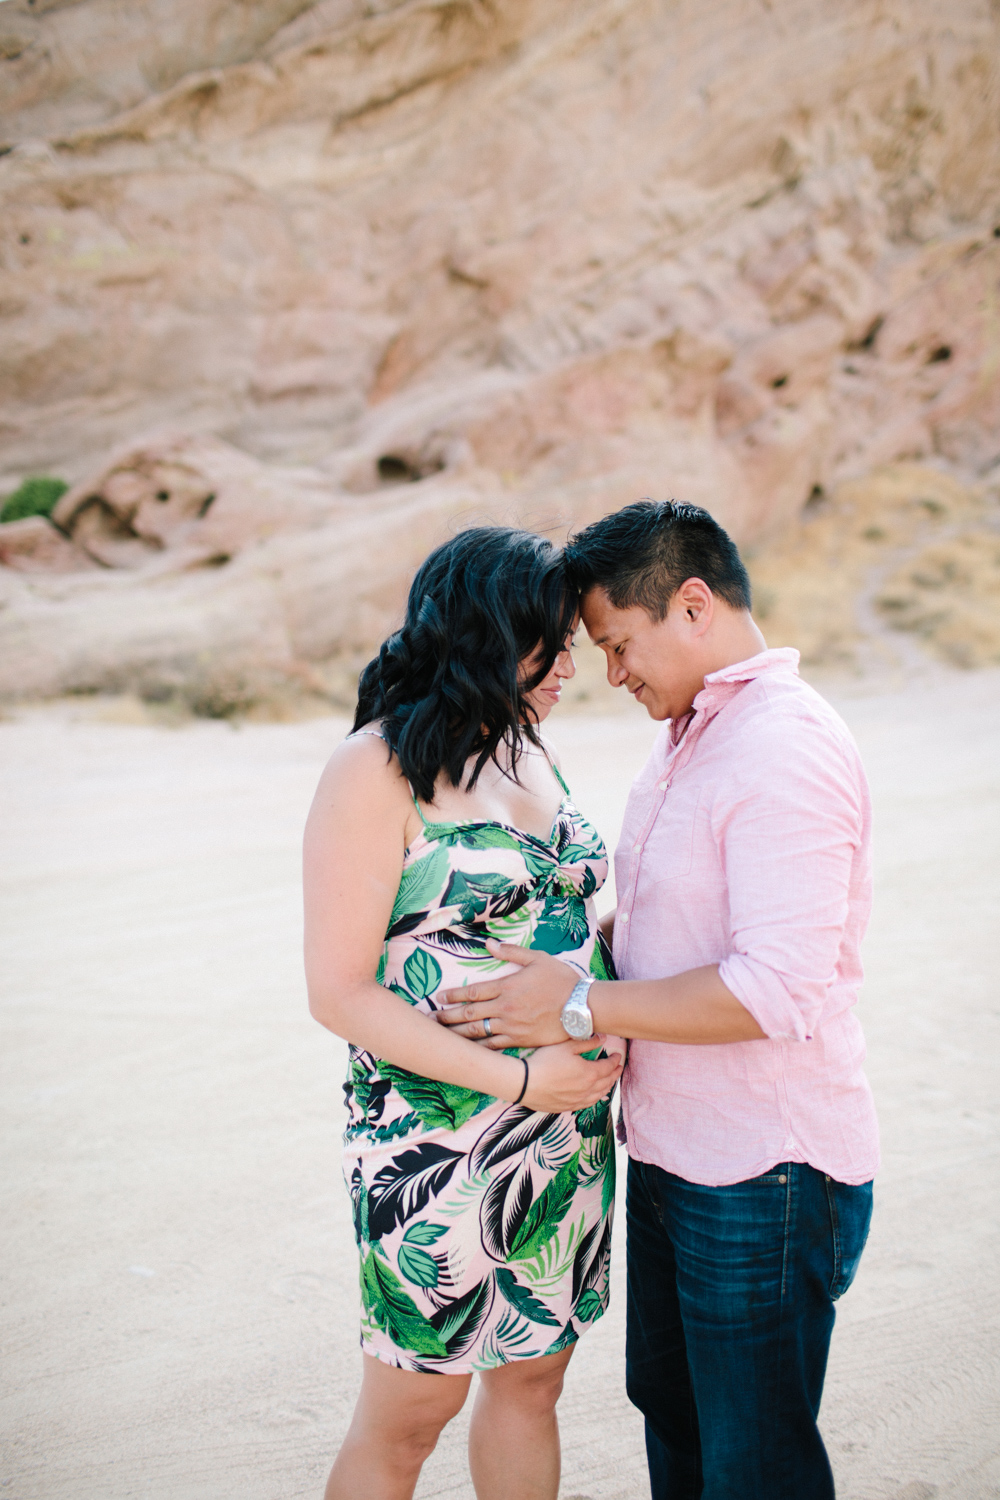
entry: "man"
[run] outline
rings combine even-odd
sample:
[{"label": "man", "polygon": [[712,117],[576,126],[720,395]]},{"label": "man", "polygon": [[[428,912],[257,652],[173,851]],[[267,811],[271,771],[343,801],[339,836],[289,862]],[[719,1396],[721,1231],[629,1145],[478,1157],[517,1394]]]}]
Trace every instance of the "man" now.
[{"label": "man", "polygon": [[750,614],[750,584],[733,542],[705,511],[684,504],[641,502],[593,524],[574,538],[565,553],[589,635],[606,653],[610,683],[625,687],[664,728],[631,791],[616,856],[617,911],[610,920],[618,981],[592,983],[547,954],[491,944],[496,955],[521,968],[515,976],[448,993],[455,1006],[440,1017],[470,1035],[499,1047],[540,1045],[594,1032],[631,1038],[622,1095],[629,1160],[627,1390],[644,1415],[652,1500],[828,1500],[835,1491],[817,1420],[837,1297],[851,1284],[867,1236],[878,1151],[874,1106],[862,1068],[865,1044],[853,1009],[862,975],[858,949],[870,911],[870,803],[857,749],[840,717],[797,676],[797,652],[769,649]]}]

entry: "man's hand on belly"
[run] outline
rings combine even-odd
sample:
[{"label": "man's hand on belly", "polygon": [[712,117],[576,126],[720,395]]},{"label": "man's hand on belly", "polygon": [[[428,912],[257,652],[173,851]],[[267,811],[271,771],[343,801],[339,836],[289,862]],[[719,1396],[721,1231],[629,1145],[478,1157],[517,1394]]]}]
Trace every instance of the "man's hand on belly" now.
[{"label": "man's hand on belly", "polygon": [[[594,1017],[595,1034],[690,1045],[714,1045],[765,1039],[766,1035],[753,1016],[723,983],[716,964],[664,979],[633,981],[595,981],[587,997]],[[548,954],[488,940],[489,951],[500,960],[518,965],[519,973],[442,992],[449,1008],[436,1012],[437,1020],[458,1030],[460,1034],[494,1048],[540,1046],[566,1040],[560,1019],[561,1009],[579,977],[578,972]]]},{"label": "man's hand on belly", "polygon": [[[499,960],[518,965],[519,972],[501,979],[480,981],[471,985],[442,992],[448,1007],[434,1013],[438,1021],[455,1029],[462,1035],[492,1048],[541,1046],[565,1041],[567,1035],[560,1021],[561,1010],[580,977],[577,971],[546,953],[488,940],[489,951]],[[483,1025],[486,1018],[491,1022],[488,1031]]]}]

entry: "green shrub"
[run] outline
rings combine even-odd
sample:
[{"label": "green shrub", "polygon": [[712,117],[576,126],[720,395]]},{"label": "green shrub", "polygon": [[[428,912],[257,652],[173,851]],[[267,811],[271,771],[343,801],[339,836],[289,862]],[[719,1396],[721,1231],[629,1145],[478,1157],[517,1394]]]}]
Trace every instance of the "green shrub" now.
[{"label": "green shrub", "polygon": [[25,479],[18,489],[7,497],[0,511],[0,522],[4,523],[22,519],[36,515],[49,516],[59,498],[70,488],[62,479],[38,476]]}]

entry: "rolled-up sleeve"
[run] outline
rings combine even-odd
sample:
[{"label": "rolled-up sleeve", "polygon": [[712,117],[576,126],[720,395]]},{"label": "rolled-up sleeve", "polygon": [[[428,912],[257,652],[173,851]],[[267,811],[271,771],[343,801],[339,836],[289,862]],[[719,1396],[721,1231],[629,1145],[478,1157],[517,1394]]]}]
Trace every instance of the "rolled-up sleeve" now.
[{"label": "rolled-up sleeve", "polygon": [[849,913],[852,872],[863,838],[864,812],[857,773],[847,746],[839,746],[807,720],[786,720],[780,725],[770,724],[766,735],[751,735],[742,747],[741,770],[716,798],[712,819],[728,890],[731,951],[719,966],[720,977],[769,1038],[808,1042],[813,1036],[834,981]]}]

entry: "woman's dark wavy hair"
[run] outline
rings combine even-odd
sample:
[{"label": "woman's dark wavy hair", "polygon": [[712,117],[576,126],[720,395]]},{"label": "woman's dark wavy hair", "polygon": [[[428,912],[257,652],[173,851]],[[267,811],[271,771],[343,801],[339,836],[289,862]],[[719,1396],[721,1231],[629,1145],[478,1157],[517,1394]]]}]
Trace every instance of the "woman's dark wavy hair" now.
[{"label": "woman's dark wavy hair", "polygon": [[[493,526],[467,529],[431,553],[412,580],[403,627],[389,637],[361,674],[354,730],[376,720],[403,773],[421,799],[432,803],[436,778],[443,771],[454,786],[461,786],[467,761],[476,758],[467,786],[472,788],[490,758],[498,764],[501,747],[509,747],[514,774],[524,738],[538,744],[537,726],[524,697],[546,677],[574,624],[579,600],[566,581],[561,555],[548,540],[523,530]],[[521,678],[518,667],[540,647],[541,654],[529,678]]]}]

